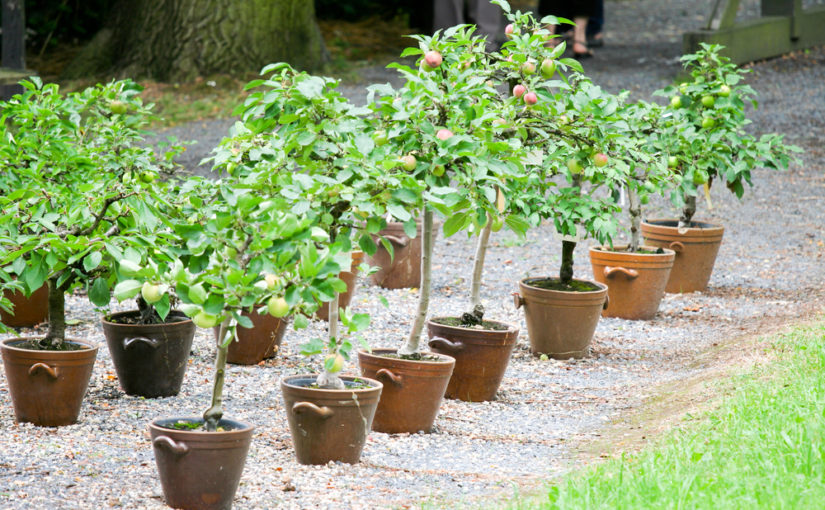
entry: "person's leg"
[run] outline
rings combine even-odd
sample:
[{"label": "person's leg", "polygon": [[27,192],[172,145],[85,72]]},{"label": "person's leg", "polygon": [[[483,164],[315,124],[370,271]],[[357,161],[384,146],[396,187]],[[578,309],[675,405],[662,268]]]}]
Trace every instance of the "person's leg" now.
[{"label": "person's leg", "polygon": [[489,0],[471,0],[470,5],[469,14],[476,26],[479,35],[486,36],[487,40],[487,50],[490,51],[497,49],[503,38],[503,14],[500,8],[496,5],[489,2]]},{"label": "person's leg", "polygon": [[463,12],[464,0],[433,0],[433,15],[434,13],[433,26],[434,30],[449,28],[455,25],[465,23]]},{"label": "person's leg", "polygon": [[589,17],[587,31],[588,45],[591,47],[598,47],[603,45],[603,36],[602,36],[604,20],[604,0],[598,0],[596,3],[594,14]]},{"label": "person's leg", "polygon": [[576,24],[574,31],[573,51],[575,56],[578,58],[586,58],[592,56],[592,54],[589,50],[586,43],[586,36],[588,20],[588,17],[584,16],[576,16],[574,20]]}]

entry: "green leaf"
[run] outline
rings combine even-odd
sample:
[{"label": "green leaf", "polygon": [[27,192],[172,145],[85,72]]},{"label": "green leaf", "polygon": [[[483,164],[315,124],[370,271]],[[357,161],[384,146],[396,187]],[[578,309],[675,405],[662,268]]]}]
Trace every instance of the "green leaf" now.
[{"label": "green leaf", "polygon": [[152,305],[162,320],[165,320],[168,315],[170,311],[171,307],[170,297],[168,293],[165,293],[160,300]]},{"label": "green leaf", "polygon": [[141,281],[133,280],[126,280],[118,283],[115,287],[113,292],[116,299],[120,302],[124,301],[124,300],[133,298],[140,292],[142,285]]},{"label": "green leaf", "polygon": [[86,256],[83,260],[83,266],[86,271],[90,272],[100,265],[99,264],[102,260],[102,255],[100,251],[93,251]]},{"label": "green leaf", "polygon": [[197,284],[189,288],[188,296],[191,302],[200,305],[204,304],[208,298],[208,294],[201,283],[197,283]]},{"label": "green leaf", "polygon": [[457,232],[466,226],[468,222],[468,213],[464,212],[459,213],[454,215],[447,219],[443,225],[443,229],[445,237],[449,237]]},{"label": "green leaf", "polygon": [[90,301],[95,305],[99,307],[103,307],[109,304],[111,296],[108,282],[102,278],[96,278],[88,290],[88,296]]}]

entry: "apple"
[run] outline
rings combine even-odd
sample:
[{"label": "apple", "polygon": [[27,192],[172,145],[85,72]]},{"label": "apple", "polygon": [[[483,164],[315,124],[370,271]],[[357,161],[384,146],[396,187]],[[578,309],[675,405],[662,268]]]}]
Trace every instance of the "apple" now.
[{"label": "apple", "polygon": [[217,324],[218,320],[217,316],[201,311],[200,310],[192,319],[196,326],[204,329],[208,329],[213,327]]},{"label": "apple", "polygon": [[685,94],[687,93],[687,89],[688,85],[687,83],[682,83],[679,87],[679,89],[680,93],[684,95]]},{"label": "apple", "polygon": [[671,168],[675,168],[679,165],[679,161],[677,157],[675,156],[669,156],[668,159],[668,167]]},{"label": "apple", "polygon": [[377,146],[383,146],[388,142],[388,138],[386,130],[381,129],[374,132],[374,141]]},{"label": "apple", "polygon": [[650,195],[644,194],[640,196],[640,202],[643,206],[644,205],[648,204],[650,199],[649,196]]},{"label": "apple", "polygon": [[148,184],[153,182],[155,180],[156,176],[155,172],[150,171],[146,171],[142,172],[139,177],[141,182],[146,183]]},{"label": "apple", "polygon": [[443,60],[441,54],[437,51],[432,50],[425,53],[424,60],[427,66],[433,69],[438,68],[441,64]]},{"label": "apple", "polygon": [[731,90],[729,86],[727,85],[722,85],[720,88],[718,93],[720,97],[729,97]]},{"label": "apple", "polygon": [[713,107],[715,103],[715,98],[710,95],[706,95],[701,98],[701,102],[704,107],[709,108]]},{"label": "apple", "polygon": [[326,357],[324,364],[326,369],[331,373],[335,373],[339,372],[343,369],[345,361],[344,357],[340,354],[336,353],[337,354],[331,354]]},{"label": "apple", "polygon": [[143,298],[147,303],[152,304],[158,302],[162,297],[159,286],[148,282],[144,282],[141,289],[141,294]]},{"label": "apple", "polygon": [[548,58],[543,60],[540,68],[542,76],[545,78],[551,78],[555,74],[556,70],[556,62],[553,60]]},{"label": "apple", "polygon": [[505,26],[504,32],[506,37],[508,38],[512,37],[512,36],[514,32],[514,26],[513,24],[509,24]]},{"label": "apple", "polygon": [[535,63],[531,61],[528,61],[523,64],[522,65],[521,69],[524,75],[533,75],[536,71],[536,67]]},{"label": "apple", "polygon": [[715,124],[715,120],[711,117],[704,117],[701,124],[702,128],[707,129],[713,128]]},{"label": "apple", "polygon": [[445,172],[445,166],[443,165],[435,165],[432,170],[432,174],[437,177],[443,176]]},{"label": "apple", "polygon": [[267,303],[267,307],[269,314],[276,318],[280,318],[286,316],[290,308],[283,297],[276,297],[274,296],[269,299]]},{"label": "apple", "polygon": [[491,229],[494,233],[500,231],[503,226],[504,222],[503,218],[499,216],[495,216],[492,220]]},{"label": "apple", "polygon": [[128,105],[122,101],[116,100],[112,100],[114,101],[109,102],[109,108],[112,113],[122,115],[127,113],[128,109]]},{"label": "apple", "polygon": [[408,171],[413,171],[416,167],[417,161],[414,155],[409,154],[401,157],[402,164],[404,169]]},{"label": "apple", "polygon": [[448,139],[453,136],[453,134],[450,130],[446,129],[439,129],[436,134],[436,137],[440,140],[444,141]]},{"label": "apple", "polygon": [[521,98],[524,94],[526,92],[526,88],[522,85],[518,84],[513,87],[513,95],[517,98]]},{"label": "apple", "polygon": [[608,161],[608,156],[602,153],[598,153],[593,156],[594,164],[597,167],[603,167],[607,165]]},{"label": "apple", "polygon": [[278,286],[279,280],[278,276],[267,272],[264,276],[264,281],[266,282],[266,286],[268,290],[274,290]]},{"label": "apple", "polygon": [[693,184],[698,186],[704,184],[708,182],[708,173],[703,170],[695,170],[693,174],[693,179],[692,177]]},{"label": "apple", "polygon": [[532,92],[529,92],[524,95],[524,100],[527,105],[533,105],[537,103],[538,99],[536,93]]},{"label": "apple", "polygon": [[675,108],[678,108],[682,106],[682,101],[680,96],[673,96],[670,101],[671,106]]},{"label": "apple", "polygon": [[559,124],[564,125],[569,124],[570,120],[568,116],[564,115],[560,115],[558,119]]},{"label": "apple", "polygon": [[582,173],[583,169],[579,161],[575,158],[571,158],[566,162],[567,167],[572,174],[578,174]]}]

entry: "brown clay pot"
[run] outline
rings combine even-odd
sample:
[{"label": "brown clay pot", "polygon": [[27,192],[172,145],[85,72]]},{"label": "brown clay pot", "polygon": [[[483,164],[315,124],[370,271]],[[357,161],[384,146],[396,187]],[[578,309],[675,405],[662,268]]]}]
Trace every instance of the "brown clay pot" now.
[{"label": "brown clay pot", "polygon": [[[609,308],[602,311],[602,316],[615,317],[633,320],[646,320],[654,317],[663,296],[675,255],[672,250],[663,249],[664,253],[629,253],[626,246],[605,247],[591,247],[589,252],[595,281],[608,285]],[[641,250],[656,251],[656,247],[642,245]]]},{"label": "brown clay pot", "polygon": [[149,427],[155,458],[166,503],[173,508],[190,510],[221,510],[230,508],[242,474],[254,427],[247,423],[223,419],[219,421],[219,427],[223,427],[225,431],[208,432],[201,430],[176,430],[165,427],[180,421],[191,423],[204,423],[201,418],[169,418],[154,420]]},{"label": "brown clay pot", "polygon": [[[245,328],[240,326],[236,328],[237,339],[229,344],[227,352],[227,362],[232,364],[249,365],[255,365],[266,359],[274,357],[280,346],[288,326],[288,320],[274,317],[267,313],[260,314],[256,311],[242,313],[253,321],[253,328]],[[219,330],[216,326],[213,331],[216,341]]]},{"label": "brown clay pot", "polygon": [[28,296],[20,292],[5,291],[5,296],[13,303],[13,315],[0,309],[0,323],[10,327],[18,328],[25,327],[32,327],[45,322],[48,318],[48,284],[45,284]]},{"label": "brown clay pot", "polygon": [[410,288],[420,288],[421,276],[420,272],[422,247],[421,224],[418,223],[416,237],[411,239],[404,233],[403,224],[399,222],[391,222],[378,234],[392,243],[393,251],[393,258],[376,237],[378,248],[375,254],[369,257],[369,264],[381,268],[370,276],[373,284],[387,289]]},{"label": "brown clay pot", "polygon": [[[355,291],[358,272],[358,267],[363,261],[365,254],[361,251],[356,251],[352,253],[352,263],[350,271],[344,271],[339,274],[339,278],[345,282],[347,286],[347,291],[343,293],[339,294],[339,308],[348,308],[352,300]],[[320,320],[328,321],[329,317],[329,303],[323,303],[316,313],[316,318]]]},{"label": "brown clay pot", "polygon": [[139,317],[140,311],[128,311],[113,314],[104,318],[102,322],[103,330],[121,387],[127,394],[151,398],[173,396],[179,393],[185,373],[195,331],[195,324],[181,312],[172,311],[167,318],[168,322],[160,324],[143,325],[118,323],[116,320],[127,317]]},{"label": "brown clay pot", "polygon": [[84,341],[67,339],[67,342],[82,345],[83,349],[71,351],[45,351],[20,348],[15,346],[33,338],[12,338],[0,342],[6,377],[14,408],[16,420],[20,422],[30,422],[39,426],[56,426],[69,425],[77,422],[83,398],[86,392],[99,346]]},{"label": "brown clay pot", "polygon": [[700,291],[706,290],[723,236],[724,228],[718,225],[700,222],[691,222],[691,228],[678,229],[678,220],[672,219],[663,220],[648,220],[641,223],[641,231],[647,245],[671,249],[676,252],[674,263],[665,291],[669,293],[676,293]]},{"label": "brown clay pot", "polygon": [[548,277],[523,279],[519,283],[519,293],[514,293],[516,308],[524,307],[526,321],[531,350],[534,355],[544,354],[555,359],[581,358],[589,355],[589,347],[601,313],[608,305],[607,286],[597,282],[574,281],[594,284],[599,288],[593,291],[573,292],[544,289],[531,285]]},{"label": "brown clay pot", "polygon": [[317,375],[294,375],[281,380],[281,388],[296,456],[300,464],[325,464],[331,461],[338,461],[351,464],[359,462],[362,451],[372,424],[383,386],[380,382],[365,378],[341,376],[345,383],[360,382],[368,384],[368,388],[349,388],[342,390],[322,389],[309,387],[316,382]]},{"label": "brown clay pot", "polygon": [[433,352],[450,355],[455,358],[455,366],[445,393],[446,398],[475,402],[493,400],[509,363],[511,353],[518,337],[519,330],[513,326],[501,323],[496,323],[508,328],[503,330],[487,330],[445,325],[438,322],[440,318],[432,318],[428,322],[429,345]]},{"label": "brown clay pot", "polygon": [[358,356],[362,375],[380,381],[385,385],[373,424],[373,430],[388,433],[404,433],[429,432],[432,427],[455,364],[454,358],[441,354],[432,354],[438,357],[439,361],[415,361],[387,357],[382,355],[397,353],[392,349],[377,349],[369,353],[359,349]]}]

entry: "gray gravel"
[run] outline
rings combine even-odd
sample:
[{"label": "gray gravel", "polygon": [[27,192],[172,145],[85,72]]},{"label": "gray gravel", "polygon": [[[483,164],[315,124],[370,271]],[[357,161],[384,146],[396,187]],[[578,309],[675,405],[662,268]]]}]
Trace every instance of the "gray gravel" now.
[{"label": "gray gravel", "polygon": [[[825,300],[823,228],[825,221],[825,153],[821,142],[825,118],[825,49],[820,49],[754,65],[750,82],[760,94],[762,108],[755,113],[754,132],[780,130],[806,149],[802,164],[785,173],[757,170],[753,189],[740,201],[715,188],[712,211],[702,201],[698,217],[725,223],[725,237],[708,292],[666,296],[656,318],[645,323],[602,318],[596,331],[591,358],[575,361],[540,360],[530,356],[523,315],[513,308],[510,294],[520,278],[557,272],[560,247],[547,226],[533,231],[522,242],[505,233],[493,237],[482,294],[490,318],[518,324],[521,334],[497,401],[479,404],[445,401],[432,434],[398,435],[371,433],[359,465],[300,466],[295,461],[278,386],[280,377],[318,367],[298,355],[299,345],[312,336],[323,335],[323,325],[315,322],[308,331],[288,333],[281,356],[256,367],[230,367],[227,379],[227,416],[252,422],[257,427],[235,508],[365,508],[417,506],[431,499],[434,507],[451,507],[512,495],[516,486],[533,486],[569,467],[576,454],[566,445],[595,438],[610,421],[638,405],[661,383],[686,378],[707,368],[693,363],[698,353],[741,335],[755,335],[775,326],[821,314]],[[207,332],[199,329],[184,386],[179,397],[149,400],[126,396],[120,391],[99,323],[100,316],[82,296],[68,298],[68,317],[81,322],[70,328],[70,336],[92,338],[102,345],[78,425],[49,430],[15,423],[5,378],[0,380],[0,507],[5,508],[164,508],[145,424],[155,417],[199,414],[208,401],[214,350]],[[667,83],[678,70],[679,31],[700,26],[703,18],[674,0],[607,2],[607,44],[585,66],[594,79],[610,90],[630,89],[641,98]],[[416,291],[379,289],[362,280],[353,306],[374,316],[368,339],[372,347],[398,347],[407,332],[417,297]],[[471,241],[461,235],[437,241],[432,315],[453,314],[465,309],[473,247]],[[223,135],[231,120],[190,124],[172,131],[180,138],[204,140],[200,147],[211,147]],[[591,277],[585,242],[577,250],[576,275]],[[647,216],[674,215],[665,202],[649,206]],[[383,81],[388,75],[382,69],[370,69],[370,80]],[[704,13],[709,0],[702,0],[695,9]],[[387,299],[389,308],[379,304],[379,295]],[[189,151],[190,162],[201,158]]]}]

